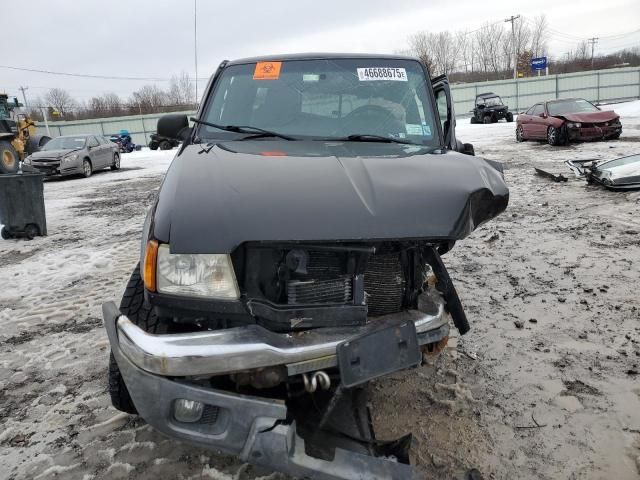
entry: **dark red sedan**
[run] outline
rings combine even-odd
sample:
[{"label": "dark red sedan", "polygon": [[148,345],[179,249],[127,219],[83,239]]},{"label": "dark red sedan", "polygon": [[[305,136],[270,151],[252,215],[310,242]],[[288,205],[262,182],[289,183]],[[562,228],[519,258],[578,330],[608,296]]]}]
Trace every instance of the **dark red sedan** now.
[{"label": "dark red sedan", "polygon": [[516,139],[519,143],[525,140],[545,140],[551,145],[561,145],[573,141],[616,139],[620,137],[622,127],[619,115],[612,111],[603,111],[585,99],[560,99],[535,104],[524,113],[517,116]]}]

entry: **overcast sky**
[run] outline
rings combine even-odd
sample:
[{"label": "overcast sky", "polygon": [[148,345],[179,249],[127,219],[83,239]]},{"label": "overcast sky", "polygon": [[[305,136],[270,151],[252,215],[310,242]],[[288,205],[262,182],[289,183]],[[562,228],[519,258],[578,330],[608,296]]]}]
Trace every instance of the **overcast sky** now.
[{"label": "overcast sky", "polygon": [[[407,48],[407,37],[419,31],[474,30],[486,22],[499,21],[511,15],[520,14],[531,19],[544,12],[551,28],[549,44],[552,55],[559,56],[576,46],[580,38],[601,37],[595,52],[606,53],[625,47],[640,46],[640,0],[539,0],[535,2],[516,2],[512,0],[325,0],[312,2],[303,0],[239,1],[197,0],[198,48],[199,78],[209,78],[221,60],[265,54],[310,51],[374,52],[391,53]],[[3,1],[3,35],[5,48],[0,49],[0,65],[85,74],[163,78],[182,71],[194,75],[194,0],[136,0],[31,0],[25,2]],[[43,95],[50,87],[64,87],[79,101],[104,92],[115,92],[125,97],[148,81],[88,79],[0,69],[0,91],[19,96],[18,86],[28,86],[27,99]],[[618,35],[633,31],[637,33],[622,37]],[[206,80],[199,81],[201,91]]]}]

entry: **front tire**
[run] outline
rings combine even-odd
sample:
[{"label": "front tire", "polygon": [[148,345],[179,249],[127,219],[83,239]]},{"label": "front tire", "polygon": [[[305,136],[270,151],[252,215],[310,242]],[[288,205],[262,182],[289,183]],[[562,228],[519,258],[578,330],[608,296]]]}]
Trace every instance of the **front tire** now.
[{"label": "front tire", "polygon": [[506,117],[506,121],[509,122],[513,122],[514,118],[512,112],[507,112]]},{"label": "front tire", "polygon": [[159,146],[160,150],[168,150],[172,149],[171,143],[169,141],[165,140],[164,140],[160,142]]},{"label": "front tire", "polygon": [[478,123],[476,118],[475,115],[471,117],[470,122],[472,124],[476,124]]},{"label": "front tire", "polygon": [[83,169],[83,175],[85,178],[89,178],[92,174],[93,173],[92,166],[91,162],[87,159],[86,158],[83,162],[82,171]]},{"label": "front tire", "polygon": [[516,128],[516,141],[518,142],[522,142],[525,140],[523,136],[523,128],[521,125]]},{"label": "front tire", "polygon": [[110,168],[112,169],[110,170],[119,170],[120,168],[120,156],[118,153],[114,153],[113,163],[112,164]]},{"label": "front tire", "polygon": [[487,115],[483,117],[483,124],[488,124],[492,123],[492,119],[491,116]]},{"label": "front tire", "polygon": [[[152,307],[144,298],[144,286],[140,271],[140,264],[137,264],[130,277],[120,304],[120,312],[136,325],[149,333],[165,333],[168,325],[160,322]],[[111,352],[109,361],[108,386],[112,404],[117,410],[132,414],[138,414],[136,410],[113,354]]]},{"label": "front tire", "polygon": [[6,174],[17,173],[19,166],[19,156],[17,152],[10,142],[6,141],[0,141],[0,174]]},{"label": "front tire", "polygon": [[552,126],[548,128],[547,133],[547,143],[552,146],[556,146],[560,145],[560,130]]}]

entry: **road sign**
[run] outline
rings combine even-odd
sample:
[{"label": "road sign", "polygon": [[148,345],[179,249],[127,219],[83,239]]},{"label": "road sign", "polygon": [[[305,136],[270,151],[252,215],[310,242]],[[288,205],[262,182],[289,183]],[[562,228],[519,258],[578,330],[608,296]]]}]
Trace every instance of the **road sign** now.
[{"label": "road sign", "polygon": [[545,70],[547,66],[547,57],[540,57],[536,58],[532,58],[531,61],[531,66],[532,70]]}]

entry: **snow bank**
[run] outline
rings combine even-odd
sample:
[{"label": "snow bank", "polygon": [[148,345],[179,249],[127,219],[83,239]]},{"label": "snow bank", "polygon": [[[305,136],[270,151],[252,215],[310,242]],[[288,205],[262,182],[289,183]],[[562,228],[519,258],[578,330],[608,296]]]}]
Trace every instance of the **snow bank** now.
[{"label": "snow bank", "polygon": [[601,104],[600,107],[603,110],[614,110],[618,114],[623,117],[627,116],[632,117],[640,117],[640,100],[635,100],[635,101],[613,104]]}]

